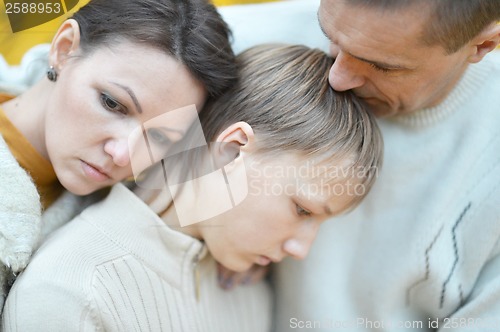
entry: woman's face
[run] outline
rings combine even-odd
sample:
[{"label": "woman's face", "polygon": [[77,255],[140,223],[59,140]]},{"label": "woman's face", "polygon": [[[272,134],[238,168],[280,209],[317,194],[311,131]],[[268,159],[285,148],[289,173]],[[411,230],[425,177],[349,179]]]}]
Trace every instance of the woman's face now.
[{"label": "woman's face", "polygon": [[272,262],[278,262],[287,256],[302,259],[306,257],[322,221],[333,215],[339,214],[347,208],[354,194],[361,194],[359,190],[343,181],[333,185],[330,178],[341,174],[341,166],[330,165],[316,166],[310,161],[292,154],[286,155],[281,154],[275,158],[257,159],[249,157],[244,161],[247,175],[248,193],[241,203],[228,211],[208,221],[199,223],[199,231],[215,259],[230,270],[237,271],[245,271],[254,264],[266,265]]},{"label": "woman's face", "polygon": [[47,156],[52,164],[59,180],[64,187],[75,194],[82,195],[87,194],[120,181],[132,175],[128,138],[134,130],[146,131],[149,139],[147,143],[149,149],[166,149],[166,144],[178,140],[187,129],[188,121],[181,116],[170,117],[168,123],[162,122],[149,129],[138,129],[147,121],[169,112],[194,104],[197,110],[201,109],[207,94],[201,83],[190,74],[185,66],[172,57],[151,47],[125,42],[111,47],[101,47],[88,55],[69,59],[58,67],[58,80],[53,83],[53,92],[49,98],[46,111],[44,136]]}]

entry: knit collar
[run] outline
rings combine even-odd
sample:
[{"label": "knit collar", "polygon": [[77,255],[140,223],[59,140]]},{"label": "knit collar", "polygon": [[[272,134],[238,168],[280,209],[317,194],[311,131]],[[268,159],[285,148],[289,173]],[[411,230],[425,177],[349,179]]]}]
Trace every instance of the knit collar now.
[{"label": "knit collar", "polygon": [[395,116],[387,120],[399,123],[409,127],[423,127],[430,126],[441,121],[456,111],[463,104],[474,95],[484,82],[491,69],[491,62],[484,60],[479,63],[469,65],[464,74],[455,87],[444,100],[438,105],[434,107],[422,109],[411,113]]},{"label": "knit collar", "polygon": [[122,184],[115,184],[109,194],[104,200],[86,209],[82,214],[83,219],[97,228],[118,246],[156,272],[173,285],[180,287],[186,274],[190,275],[196,263],[206,257],[208,251],[205,244],[194,238],[186,235],[171,228],[140,199]]}]

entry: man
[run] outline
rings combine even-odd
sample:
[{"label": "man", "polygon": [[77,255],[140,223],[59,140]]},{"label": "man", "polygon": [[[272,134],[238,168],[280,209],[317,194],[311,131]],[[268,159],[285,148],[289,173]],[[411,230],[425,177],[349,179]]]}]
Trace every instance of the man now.
[{"label": "man", "polygon": [[378,115],[385,142],[385,160],[377,182],[365,201],[353,212],[323,224],[316,242],[305,262],[287,260],[278,265],[274,275],[277,298],[277,332],[301,329],[360,331],[373,330],[397,331],[408,330],[499,331],[500,324],[500,54],[489,53],[500,43],[500,1],[491,0],[322,0],[317,14],[322,29],[331,42],[331,50],[336,59],[330,73],[330,84],[336,91],[352,90]]}]

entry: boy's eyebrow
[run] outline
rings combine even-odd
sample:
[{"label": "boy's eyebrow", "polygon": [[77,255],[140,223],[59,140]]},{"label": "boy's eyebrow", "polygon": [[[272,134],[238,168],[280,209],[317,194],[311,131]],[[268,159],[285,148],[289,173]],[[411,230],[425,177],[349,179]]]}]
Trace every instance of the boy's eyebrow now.
[{"label": "boy's eyebrow", "polygon": [[137,109],[138,113],[142,114],[142,109],[134,92],[128,87],[115,82],[109,82],[119,87],[124,90],[128,93]]}]

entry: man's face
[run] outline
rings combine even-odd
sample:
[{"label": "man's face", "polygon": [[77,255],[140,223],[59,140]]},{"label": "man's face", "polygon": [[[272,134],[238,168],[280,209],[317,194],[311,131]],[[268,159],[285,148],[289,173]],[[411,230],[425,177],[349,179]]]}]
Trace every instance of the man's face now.
[{"label": "man's face", "polygon": [[432,46],[424,45],[420,40],[431,10],[423,5],[394,10],[351,5],[345,0],[322,0],[319,12],[319,20],[321,27],[331,42],[331,53],[336,59],[331,69],[329,80],[332,87],[337,91],[352,90],[367,103],[378,116],[387,116],[410,112],[438,105],[453,88],[467,67],[468,49],[467,46],[448,56],[441,45]]}]

